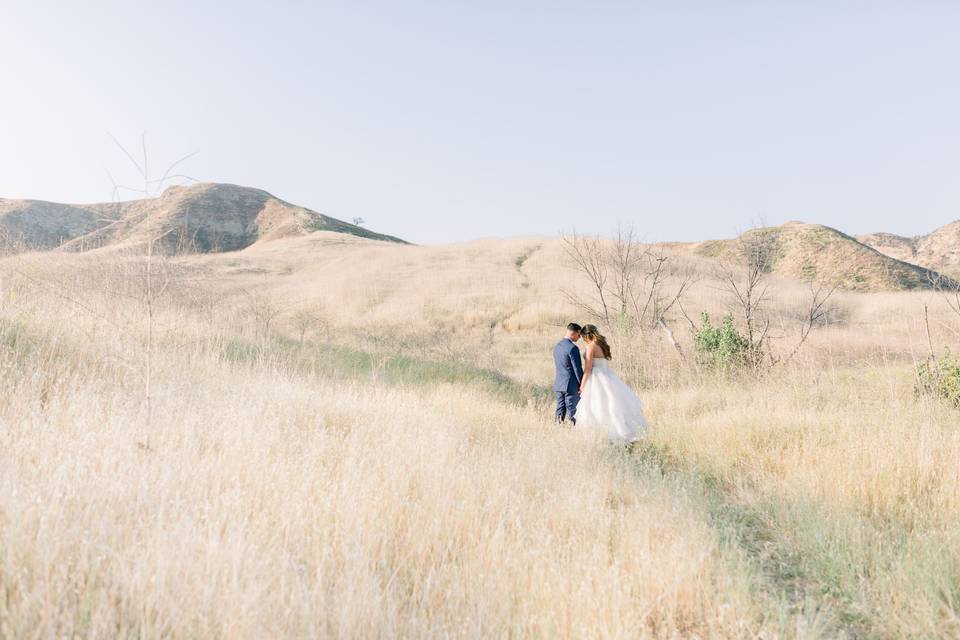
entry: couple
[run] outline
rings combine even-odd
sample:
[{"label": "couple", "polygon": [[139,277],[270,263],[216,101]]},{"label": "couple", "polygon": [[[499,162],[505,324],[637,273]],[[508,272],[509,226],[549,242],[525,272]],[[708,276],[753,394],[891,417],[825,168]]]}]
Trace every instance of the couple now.
[{"label": "couple", "polygon": [[[571,322],[567,327],[567,336],[554,347],[554,356],[556,367],[556,381],[553,387],[557,397],[556,420],[561,423],[568,419],[579,426],[603,431],[612,442],[633,444],[645,433],[647,426],[643,413],[641,400],[616,375],[610,367],[611,350],[606,340],[594,325],[581,326]],[[576,344],[582,336],[585,342],[585,365],[581,359],[581,353]]]}]

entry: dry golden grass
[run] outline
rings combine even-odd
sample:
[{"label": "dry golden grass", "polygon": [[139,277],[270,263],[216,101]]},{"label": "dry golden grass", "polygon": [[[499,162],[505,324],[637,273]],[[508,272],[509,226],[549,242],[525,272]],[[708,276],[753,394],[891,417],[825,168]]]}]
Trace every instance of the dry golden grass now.
[{"label": "dry golden grass", "polygon": [[[927,352],[921,304],[930,303],[937,343],[955,342],[952,318],[927,294],[845,294],[836,323],[819,330],[799,359],[764,380],[715,378],[685,364],[658,335],[615,336],[615,366],[645,398],[653,429],[646,445],[629,454],[549,422],[550,346],[574,311],[560,302],[559,289],[580,287],[556,240],[536,238],[443,247],[388,246],[324,234],[263,244],[240,253],[154,263],[155,345],[148,349],[143,260],[114,254],[19,256],[0,264],[0,637],[765,637],[954,637],[960,633],[958,412],[913,394],[912,363]],[[691,295],[690,311],[726,309],[706,260],[688,259],[702,278]],[[789,344],[802,289],[782,280],[774,300],[783,345]],[[330,330],[309,329],[301,346],[292,322],[305,307],[323,315]],[[152,417],[147,424],[145,372],[149,361]]]}]

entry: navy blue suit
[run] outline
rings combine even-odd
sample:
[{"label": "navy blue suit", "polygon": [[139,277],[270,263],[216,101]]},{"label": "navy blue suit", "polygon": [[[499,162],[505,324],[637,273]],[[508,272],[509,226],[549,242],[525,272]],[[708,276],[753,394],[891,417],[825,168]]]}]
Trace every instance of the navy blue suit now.
[{"label": "navy blue suit", "polygon": [[568,338],[564,338],[554,347],[554,356],[556,368],[556,380],[553,388],[557,397],[556,420],[562,422],[569,418],[574,424],[577,404],[579,400],[579,390],[583,375],[583,371],[580,351],[574,342]]}]

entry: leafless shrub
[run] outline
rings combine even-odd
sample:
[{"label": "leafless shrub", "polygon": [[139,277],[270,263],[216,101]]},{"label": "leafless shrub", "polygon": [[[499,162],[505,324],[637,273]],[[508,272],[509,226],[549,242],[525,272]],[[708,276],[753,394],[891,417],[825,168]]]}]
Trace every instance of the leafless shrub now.
[{"label": "leafless shrub", "polygon": [[637,329],[644,331],[662,329],[666,338],[682,357],[683,351],[669,326],[671,311],[682,310],[682,300],[695,280],[693,274],[676,266],[673,258],[662,246],[641,244],[633,228],[620,226],[612,240],[606,240],[596,236],[586,236],[575,233],[562,238],[565,250],[573,266],[590,284],[591,293],[585,297],[569,291],[564,292],[569,301],[592,318],[609,325],[617,325],[628,330]]},{"label": "leafless shrub", "polygon": [[20,254],[30,249],[23,235],[13,233],[5,229],[0,229],[0,258],[8,256]]},{"label": "leafless shrub", "polygon": [[938,293],[954,314],[960,317],[960,282],[944,275],[931,271],[928,275],[929,281],[932,289]]},{"label": "leafless shrub", "polygon": [[793,359],[803,346],[807,340],[814,328],[823,325],[825,320],[830,317],[833,307],[827,305],[838,287],[837,283],[829,284],[817,281],[808,281],[808,293],[807,299],[806,314],[800,327],[799,339],[793,348],[783,361],[785,363]]},{"label": "leafless shrub", "polygon": [[746,360],[749,366],[758,371],[768,366],[787,363],[794,358],[808,339],[814,328],[822,325],[833,309],[828,304],[839,285],[839,274],[830,279],[819,274],[807,280],[808,291],[800,318],[796,342],[785,356],[780,355],[773,349],[771,332],[772,322],[767,307],[771,295],[769,277],[774,266],[779,249],[778,229],[754,228],[740,235],[733,251],[719,261],[721,280],[726,291],[731,295],[743,326],[747,343]]},{"label": "leafless shrub", "polygon": [[325,309],[319,305],[315,305],[310,307],[299,309],[291,316],[291,322],[298,335],[298,341],[302,345],[308,333],[322,334],[325,340],[329,340],[330,334],[330,323],[326,315]]},{"label": "leafless shrub", "polygon": [[[931,271],[928,275],[930,286],[941,298],[954,315],[960,318],[960,282],[947,276]],[[929,313],[926,303],[924,309],[925,330],[929,349],[928,361],[935,361],[937,357],[934,352],[933,341],[930,328]],[[960,333],[957,329],[946,325],[948,329],[952,329],[955,335]]]},{"label": "leafless shrub", "polygon": [[739,236],[736,246],[731,256],[722,258],[720,264],[723,286],[730,293],[738,308],[744,327],[747,344],[747,361],[754,367],[759,367],[770,352],[768,338],[771,322],[766,312],[765,305],[768,300],[769,289],[767,276],[772,269],[777,249],[777,236],[763,229],[754,229]]},{"label": "leafless shrub", "polygon": [[274,302],[271,298],[261,293],[257,293],[244,290],[243,294],[245,302],[245,311],[247,315],[253,322],[256,336],[261,340],[265,341],[269,338],[271,326],[275,320],[280,314],[281,310]]},{"label": "leafless shrub", "polygon": [[579,296],[568,291],[564,292],[569,301],[586,313],[609,324],[611,316],[608,287],[610,268],[609,254],[603,240],[598,236],[585,236],[575,233],[563,237],[565,251],[577,271],[587,279],[591,288],[591,295],[587,297]]}]

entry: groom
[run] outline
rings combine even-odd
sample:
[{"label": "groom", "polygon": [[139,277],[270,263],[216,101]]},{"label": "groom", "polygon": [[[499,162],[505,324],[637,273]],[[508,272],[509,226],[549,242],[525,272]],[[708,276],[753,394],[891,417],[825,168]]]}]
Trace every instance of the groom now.
[{"label": "groom", "polygon": [[582,327],[575,323],[569,323],[567,327],[567,336],[554,347],[554,357],[556,368],[556,380],[553,388],[557,397],[556,421],[561,423],[568,419],[575,424],[575,418],[576,408],[579,401],[579,390],[583,375],[583,371],[580,352],[576,344],[580,337]]}]

